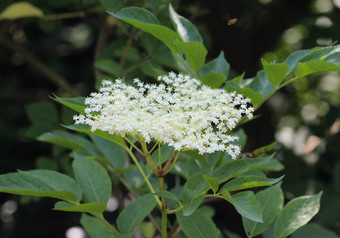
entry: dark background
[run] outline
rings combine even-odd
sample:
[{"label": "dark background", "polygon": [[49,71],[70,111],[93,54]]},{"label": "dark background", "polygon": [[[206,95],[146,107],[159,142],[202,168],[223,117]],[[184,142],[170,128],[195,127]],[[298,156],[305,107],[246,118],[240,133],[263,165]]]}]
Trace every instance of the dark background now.
[{"label": "dark background", "polygon": [[[58,123],[65,122],[70,112],[62,111],[61,107],[50,100],[52,93],[66,97],[79,95],[84,96],[93,90],[99,72],[94,69],[93,65],[103,45],[116,37],[120,36],[116,26],[105,22],[106,15],[103,11],[98,13],[89,13],[83,18],[78,17],[51,21],[29,18],[11,21],[5,20],[0,21],[0,152],[0,174],[15,171],[33,169],[42,165],[44,158],[57,158],[58,150],[48,145],[34,140],[34,132],[30,131],[33,116],[27,115],[29,104],[43,102],[53,105],[54,109],[45,111],[47,117],[57,111],[55,125],[46,125],[46,129],[59,128]],[[283,187],[287,199],[324,190],[321,209],[314,221],[336,232],[340,232],[339,202],[335,202],[339,197],[339,185],[340,137],[336,122],[340,117],[340,73],[315,75],[288,86],[279,92],[259,110],[261,117],[245,127],[248,138],[247,150],[251,150],[271,143],[280,137],[277,147],[278,155],[286,167]],[[223,50],[234,75],[245,73],[246,78],[254,77],[256,73],[261,67],[261,58],[271,61],[281,62],[292,52],[296,50],[335,44],[340,37],[340,1],[322,0],[315,1],[307,0],[240,0],[171,1],[177,12],[192,21],[200,30],[209,53],[207,59],[214,59]],[[65,237],[66,230],[72,226],[79,226],[79,215],[50,210],[55,201],[51,199],[34,199],[0,193],[0,237]],[[42,9],[46,15],[87,10],[99,5],[96,1],[45,1],[31,0],[32,4]],[[242,235],[241,221],[231,206],[215,203],[218,208],[214,218],[217,223],[227,224],[229,230]],[[36,63],[43,64],[52,72],[66,80],[66,86],[57,80],[53,81]],[[0,6],[0,12],[14,1],[2,0]],[[320,139],[316,144],[308,145],[308,138]],[[228,26],[228,20],[238,18],[235,24]],[[126,6],[136,2],[126,1]],[[335,85],[329,89],[330,81]],[[335,128],[334,134],[330,128]]]}]

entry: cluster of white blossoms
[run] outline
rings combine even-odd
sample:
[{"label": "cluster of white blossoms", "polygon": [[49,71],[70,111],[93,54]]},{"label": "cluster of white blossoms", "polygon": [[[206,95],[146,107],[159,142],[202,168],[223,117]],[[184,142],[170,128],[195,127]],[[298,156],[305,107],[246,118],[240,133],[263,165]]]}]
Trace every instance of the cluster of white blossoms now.
[{"label": "cluster of white blossoms", "polygon": [[189,149],[197,150],[200,154],[218,151],[225,151],[235,159],[240,152],[240,147],[232,143],[238,140],[237,136],[231,135],[231,131],[244,115],[251,119],[254,109],[249,106],[250,100],[235,92],[229,93],[222,89],[215,89],[202,85],[199,81],[188,76],[171,72],[168,76],[158,76],[159,85],[144,84],[136,78],[134,81],[137,87],[126,85],[120,79],[113,82],[106,80],[102,82],[102,87],[98,93],[91,93],[89,97],[85,99],[86,108],[84,114],[74,116],[75,124],[88,124],[92,131],[101,130],[113,134],[123,136],[129,134],[143,139],[147,142],[154,140],[170,145],[176,150]]}]

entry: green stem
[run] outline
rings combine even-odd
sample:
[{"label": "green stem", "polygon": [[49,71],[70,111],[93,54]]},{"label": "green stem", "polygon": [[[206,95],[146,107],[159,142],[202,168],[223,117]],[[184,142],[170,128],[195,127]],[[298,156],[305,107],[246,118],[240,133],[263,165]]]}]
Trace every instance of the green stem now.
[{"label": "green stem", "polygon": [[178,151],[175,157],[175,158],[172,163],[170,167],[171,168],[169,168],[165,171],[163,175],[165,175],[169,172],[170,172],[173,167],[175,164],[180,154],[180,151]]},{"label": "green stem", "polygon": [[151,156],[147,148],[146,143],[143,139],[140,142],[142,146],[142,150],[143,148],[145,158],[148,164],[154,173],[158,178],[159,175],[159,171],[156,164],[155,163],[151,157]]},{"label": "green stem", "polygon": [[162,238],[167,238],[167,214],[166,210],[162,209]]},{"label": "green stem", "polygon": [[[168,209],[166,199],[165,197],[161,197],[162,205],[162,238],[167,238],[167,211]],[[164,191],[164,177],[162,176],[158,178],[160,187],[160,191]]]},{"label": "green stem", "polygon": [[[138,160],[132,152],[131,150],[126,150],[129,154],[132,159],[136,165],[139,171],[143,177],[147,185],[148,186],[151,193],[155,193],[155,191],[149,180],[145,174],[141,166],[138,161]],[[160,208],[161,206],[162,208],[162,203],[158,197],[159,196],[155,195],[154,196]]]},{"label": "green stem", "polygon": [[92,214],[91,212],[91,214],[105,224],[114,234],[119,235],[119,234],[118,230],[105,219],[104,218],[102,215],[96,214]]},{"label": "green stem", "polygon": [[178,212],[184,209],[184,206],[182,205],[181,204],[178,208],[171,210],[168,209],[167,212],[167,214],[173,214]]}]

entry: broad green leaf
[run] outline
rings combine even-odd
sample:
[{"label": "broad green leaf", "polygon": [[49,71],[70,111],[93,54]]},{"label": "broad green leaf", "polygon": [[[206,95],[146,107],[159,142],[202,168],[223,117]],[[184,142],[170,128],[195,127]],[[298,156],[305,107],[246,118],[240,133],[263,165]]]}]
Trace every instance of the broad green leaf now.
[{"label": "broad green leaf", "polygon": [[158,19],[149,11],[145,9],[137,7],[128,7],[122,9],[116,13],[108,12],[113,16],[126,22],[152,35],[167,45],[170,49],[176,53],[180,52],[178,48],[174,43],[176,41],[181,41],[180,37],[178,34],[167,27],[160,25]]},{"label": "broad green leaf", "polygon": [[337,52],[333,53],[327,56],[324,60],[324,61],[332,63],[340,67],[340,52]]},{"label": "broad green leaf", "polygon": [[106,11],[114,12],[120,9],[123,5],[123,0],[100,0],[101,3],[104,7]]},{"label": "broad green leaf", "polygon": [[257,168],[260,170],[265,172],[278,171],[282,171],[284,169],[284,165],[279,161],[275,158],[273,159],[267,163]]},{"label": "broad green leaf", "polygon": [[56,124],[58,120],[57,117],[57,111],[55,107],[49,102],[37,102],[39,103],[34,103],[27,106],[26,108],[26,112],[28,117],[32,123],[42,123],[47,122]]},{"label": "broad green leaf", "polygon": [[106,59],[99,59],[101,60],[97,60],[94,65],[95,67],[95,68],[99,69],[104,72],[114,76],[117,77],[121,77],[122,75],[122,70],[119,64],[113,61],[114,60]]},{"label": "broad green leaf", "polygon": [[190,21],[176,13],[171,4],[169,4],[169,9],[170,17],[175,28],[176,28],[177,32],[180,36],[184,43],[185,42],[191,42],[196,41],[202,43],[203,43],[202,37],[201,36],[195,26]]},{"label": "broad green leaf", "polygon": [[58,122],[57,115],[57,111],[55,107],[49,102],[40,102],[36,103],[30,104],[26,107],[26,112],[29,119],[32,123],[32,126],[25,132],[25,136],[32,138],[34,138],[42,134],[47,131],[50,131],[57,128],[58,125],[57,120]]},{"label": "broad green leaf", "polygon": [[197,42],[183,42],[178,34],[172,30],[167,27],[160,25],[158,19],[149,11],[145,9],[136,7],[128,7],[123,9],[116,13],[108,12],[113,16],[126,22],[152,35],[161,41],[169,47],[173,52],[177,54],[181,50],[185,55],[186,59],[193,69],[197,70],[203,65],[207,51],[201,43]]},{"label": "broad green leaf", "polygon": [[238,213],[244,217],[257,222],[263,222],[262,213],[260,206],[253,192],[249,191],[244,191],[246,192],[240,192],[231,196],[233,203],[232,203],[237,211],[238,211]]},{"label": "broad green leaf", "polygon": [[98,155],[98,151],[97,150],[91,142],[84,138],[80,136],[69,133],[64,131],[59,130],[51,132],[47,132],[36,138],[40,141],[51,143],[59,146],[73,150],[80,150],[87,151],[92,155]]},{"label": "broad green leaf", "polygon": [[180,226],[183,231],[188,238],[217,238],[219,237],[217,229],[214,223],[210,217],[201,212],[197,210],[189,216],[185,216],[181,211],[177,213],[176,214],[177,219]]},{"label": "broad green leaf", "polygon": [[155,195],[167,198],[167,199],[171,199],[171,200],[175,201],[180,204],[180,202],[176,195],[168,191],[160,191],[155,193],[151,194],[154,195]]},{"label": "broad green leaf", "polygon": [[264,70],[261,70],[247,87],[257,92],[258,92],[264,97],[268,96],[274,89],[274,88],[273,84],[269,81]]},{"label": "broad green leaf", "polygon": [[81,190],[78,184],[71,178],[63,174],[54,171],[46,170],[33,170],[29,171],[20,171],[15,173],[11,173],[0,175],[0,191],[2,192],[20,195],[27,195],[43,197],[50,197],[60,199],[67,201],[72,202],[80,201],[82,194]]},{"label": "broad green leaf", "polygon": [[239,89],[233,89],[237,92],[250,99],[253,106],[255,106],[261,103],[263,99],[263,97],[261,93],[254,90],[248,87],[244,87]]},{"label": "broad green leaf", "polygon": [[204,198],[205,190],[206,190],[208,185],[207,184],[203,177],[203,175],[205,175],[209,176],[211,172],[211,170],[207,171],[205,171],[197,174],[189,178],[185,184],[181,195],[181,198],[183,201],[184,208],[183,213],[186,217],[187,216],[193,213],[199,206]]},{"label": "broad green leaf", "polygon": [[54,210],[66,211],[71,212],[85,212],[93,214],[102,214],[105,210],[107,205],[106,204],[106,203],[95,202],[79,204],[77,205],[66,202],[60,201],[55,204]]},{"label": "broad green leaf", "polygon": [[322,192],[315,195],[304,196],[299,197],[292,200],[285,206],[279,215],[275,223],[274,227],[274,231],[276,238],[284,238],[288,236],[311,220],[314,215],[319,211],[320,205],[320,200]]},{"label": "broad green leaf", "polygon": [[338,51],[339,47],[337,46],[329,46],[327,47],[316,47],[316,48],[311,50],[310,53],[301,59],[300,62],[305,62],[309,61],[322,59],[331,54],[337,51]]},{"label": "broad green leaf", "polygon": [[329,71],[340,71],[340,66],[337,65],[323,60],[310,60],[312,61],[302,62],[298,63],[296,69],[296,75],[299,77],[318,72]]},{"label": "broad green leaf", "polygon": [[123,139],[121,137],[109,134],[109,133],[100,130],[92,131],[91,132],[90,126],[83,124],[74,124],[76,125],[64,126],[64,127],[68,128],[68,129],[76,131],[94,135],[98,136],[111,141],[123,147],[123,148],[127,148],[125,144]]},{"label": "broad green leaf", "polygon": [[213,172],[212,176],[217,178],[221,183],[226,181],[232,178],[242,174],[245,173],[250,170],[258,167],[270,161],[273,157],[273,155],[271,155],[271,156],[258,158],[254,158],[230,161],[221,165]]},{"label": "broad green leaf", "polygon": [[181,197],[183,201],[183,207],[184,205],[183,214],[184,216],[188,216],[195,212],[196,210],[201,204],[204,199],[205,195],[203,194],[196,195],[189,192],[184,192]]},{"label": "broad green leaf", "polygon": [[316,223],[310,223],[312,224],[308,224],[302,227],[292,234],[291,238],[339,238],[339,236],[334,232]]},{"label": "broad green leaf", "polygon": [[175,41],[175,45],[184,53],[186,59],[190,65],[195,71],[201,68],[205,62],[205,58],[207,54],[207,51],[203,44],[202,44],[198,42],[187,42]]},{"label": "broad green leaf", "polygon": [[298,50],[289,55],[285,61],[286,64],[289,65],[289,69],[286,74],[287,75],[293,71],[300,60],[306,56],[310,53],[310,50]]},{"label": "broad green leaf", "polygon": [[86,202],[96,202],[107,203],[111,195],[111,191],[112,187],[110,178],[106,171],[99,163],[86,158],[76,154],[75,158],[72,164],[76,180],[80,185],[83,191]]},{"label": "broad green leaf", "polygon": [[147,238],[151,238],[155,237],[156,232],[156,228],[154,224],[151,222],[142,222],[144,223],[140,224],[139,229],[143,236],[143,237]]},{"label": "broad green leaf", "polygon": [[140,224],[149,213],[153,210],[156,205],[156,201],[154,197],[152,195],[148,194],[138,198],[131,203],[123,209],[123,210],[119,215],[117,221],[118,228],[121,232],[126,233],[131,231]]},{"label": "broad green leaf", "polygon": [[220,74],[217,74],[213,72],[211,72],[206,75],[204,75],[199,77],[200,81],[205,85],[206,85],[212,88],[218,88],[224,83],[226,79],[224,75]]},{"label": "broad green leaf", "polygon": [[219,180],[217,178],[213,177],[209,177],[205,175],[203,175],[204,180],[206,181],[209,186],[213,191],[215,194],[218,190],[219,186]]},{"label": "broad green leaf", "polygon": [[258,157],[265,154],[270,151],[275,147],[276,143],[277,142],[274,142],[270,144],[259,148],[253,151],[252,154],[254,157]]},{"label": "broad green leaf", "polygon": [[85,228],[86,232],[88,233],[91,238],[117,238],[118,236],[119,235],[115,235],[111,229],[101,221],[98,219],[92,216],[83,213],[80,220],[81,225]]},{"label": "broad green leaf", "polygon": [[204,84],[210,86],[214,88],[219,88],[226,80],[228,76],[230,66],[226,60],[223,52],[221,52],[219,56],[215,59],[209,62],[202,67],[197,73],[200,79],[203,83]]},{"label": "broad green leaf", "polygon": [[42,17],[44,14],[40,9],[34,6],[27,2],[17,2],[19,3],[14,3],[10,5],[1,12],[0,16],[0,20],[5,19],[13,20],[16,19],[28,17]]},{"label": "broad green leaf", "polygon": [[83,97],[65,98],[61,98],[54,95],[54,99],[53,97],[52,99],[62,104],[67,107],[72,109],[77,112],[81,113],[85,113],[84,112],[85,107],[86,109],[85,100]]},{"label": "broad green leaf", "polygon": [[267,230],[270,225],[279,214],[283,207],[284,199],[283,192],[280,187],[280,183],[271,187],[261,191],[256,194],[256,198],[260,205],[261,209],[263,213],[263,223],[256,222],[243,217],[242,218],[244,229],[248,233],[248,237],[253,237],[258,235],[262,233]]},{"label": "broad green leaf", "polygon": [[156,63],[154,63],[150,61],[144,61],[140,66],[141,71],[146,75],[144,76],[149,76],[155,78],[156,78],[160,75],[164,75],[168,73],[162,68],[162,66]]},{"label": "broad green leaf", "polygon": [[273,64],[269,63],[264,60],[262,62],[266,75],[268,79],[275,87],[279,86],[281,82],[285,79],[286,73],[287,73],[289,69],[289,65],[288,65],[285,63],[279,63]]},{"label": "broad green leaf", "polygon": [[90,135],[90,137],[99,150],[110,162],[110,163],[113,167],[117,167],[122,168],[125,166],[126,160],[124,149],[111,141],[108,140],[94,135]]},{"label": "broad green leaf", "polygon": [[224,188],[231,192],[232,191],[234,191],[246,189],[257,187],[266,186],[270,186],[280,181],[284,176],[274,179],[270,178],[266,178],[255,176],[240,176],[226,183],[223,187]]}]

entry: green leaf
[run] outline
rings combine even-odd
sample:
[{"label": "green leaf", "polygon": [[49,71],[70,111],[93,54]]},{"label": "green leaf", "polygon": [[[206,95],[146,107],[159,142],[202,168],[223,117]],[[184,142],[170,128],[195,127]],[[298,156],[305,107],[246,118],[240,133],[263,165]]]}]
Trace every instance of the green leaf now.
[{"label": "green leaf", "polygon": [[127,7],[122,9],[118,12],[114,13],[109,13],[119,19],[126,20],[126,19],[130,20],[134,20],[145,24],[160,24],[159,20],[157,18],[154,14],[147,10],[143,8],[137,7]]},{"label": "green leaf", "polygon": [[191,66],[195,70],[199,68],[203,65],[207,51],[201,43],[197,42],[183,42],[178,34],[167,27],[160,25],[158,19],[149,11],[145,9],[136,7],[128,7],[123,9],[116,13],[108,12],[113,16],[126,22],[152,35],[161,41],[170,48],[173,52],[177,54],[181,51],[185,54],[186,59]]},{"label": "green leaf", "polygon": [[101,60],[97,60],[94,65],[95,67],[95,68],[99,69],[104,72],[114,76],[117,77],[121,77],[122,75],[122,70],[119,64],[113,61],[114,60],[106,59],[99,59]]},{"label": "green leaf", "polygon": [[185,216],[191,215],[199,206],[204,198],[205,191],[207,188],[207,182],[204,180],[203,175],[207,175],[209,176],[211,172],[211,170],[207,171],[205,171],[197,174],[189,178],[185,184],[182,192],[181,197],[183,201],[183,204],[184,208],[183,213]]},{"label": "green leaf", "polygon": [[34,138],[42,134],[47,131],[52,131],[50,130],[56,129],[58,120],[57,117],[57,111],[55,107],[49,102],[39,102],[37,103],[29,104],[26,108],[26,112],[29,119],[32,123],[32,126],[25,132],[25,136],[32,138]]},{"label": "green leaf", "polygon": [[265,172],[278,171],[282,171],[284,169],[284,165],[279,161],[275,158],[273,159],[267,163],[258,167],[258,169]]},{"label": "green leaf", "polygon": [[51,132],[47,132],[36,138],[40,141],[51,143],[59,146],[73,150],[79,150],[88,151],[92,155],[96,155],[99,153],[98,152],[92,143],[86,139],[80,136],[69,133],[64,131],[59,130]]},{"label": "green leaf", "polygon": [[316,47],[316,48],[311,50],[310,53],[301,59],[300,62],[305,62],[314,60],[318,60],[323,58],[333,53],[338,51],[339,47],[337,46],[329,46],[327,47]]},{"label": "green leaf", "polygon": [[294,199],[289,202],[283,209],[279,215],[275,223],[274,228],[275,238],[283,238],[288,236],[311,220],[314,215],[319,211],[320,205],[320,199],[323,192],[317,193],[319,194],[308,196],[302,196]]},{"label": "green leaf", "polygon": [[149,213],[153,210],[156,205],[156,201],[154,197],[152,195],[148,194],[138,198],[131,203],[123,209],[123,210],[119,215],[117,221],[118,228],[121,232],[126,233],[131,231],[140,224]]},{"label": "green leaf", "polygon": [[120,9],[123,5],[123,1],[121,0],[100,0],[101,3],[104,7],[106,11],[109,11],[114,12]]},{"label": "green leaf", "polygon": [[85,100],[83,97],[65,98],[61,98],[54,95],[54,99],[53,97],[52,99],[62,104],[67,107],[72,109],[77,112],[81,113],[85,113],[84,112],[85,107],[86,109]]},{"label": "green leaf", "polygon": [[112,187],[110,178],[106,171],[99,163],[78,155],[79,154],[75,154],[75,158],[72,164],[74,173],[77,181],[80,185],[83,191],[86,202],[96,202],[107,203],[111,195],[111,191]]},{"label": "green leaf", "polygon": [[249,191],[244,191],[246,192],[240,192],[231,196],[232,200],[232,204],[233,204],[238,213],[244,217],[257,222],[263,222],[262,213],[260,206],[253,192]]},{"label": "green leaf", "polygon": [[71,203],[60,201],[55,204],[54,210],[66,211],[71,212],[85,212],[93,214],[102,214],[105,210],[107,205],[106,204],[106,203],[95,202],[79,204],[77,205]]},{"label": "green leaf", "polygon": [[180,37],[178,34],[167,27],[160,25],[158,19],[149,11],[145,9],[137,7],[128,7],[122,9],[116,13],[108,12],[113,16],[126,22],[152,35],[161,41],[169,47],[173,52],[178,53],[179,51],[178,47],[174,43],[176,40],[181,41]]},{"label": "green leaf", "polygon": [[268,61],[263,60],[262,62],[266,75],[268,79],[275,87],[280,85],[281,82],[285,79],[286,73],[287,73],[289,69],[289,65],[288,65],[285,63],[279,63],[273,64],[266,62]]},{"label": "green leaf", "polygon": [[263,98],[262,94],[261,93],[254,90],[248,87],[243,87],[245,88],[235,89],[233,90],[235,91],[250,99],[253,106],[255,106],[261,103]]},{"label": "green leaf", "polygon": [[72,202],[80,201],[82,194],[81,190],[78,184],[71,178],[63,174],[54,171],[46,170],[33,170],[29,171],[20,171],[15,173],[11,173],[0,175],[0,191],[2,192],[20,195],[27,195],[43,197],[50,197],[60,199],[67,201]]},{"label": "green leaf", "polygon": [[88,233],[91,238],[114,238],[118,237],[117,235],[102,222],[96,218],[94,217],[83,213],[80,220],[81,225],[85,228],[86,232]]},{"label": "green leaf", "polygon": [[184,43],[185,42],[191,42],[196,41],[202,43],[203,43],[202,37],[201,36],[196,28],[190,21],[176,13],[171,4],[169,4],[169,11],[172,22],[177,31]]},{"label": "green leaf", "polygon": [[218,190],[219,186],[219,180],[217,178],[213,177],[209,177],[205,175],[203,175],[204,180],[206,181],[209,186],[213,191],[215,194]]},{"label": "green leaf", "polygon": [[269,81],[264,70],[260,70],[257,75],[248,86],[248,88],[249,88],[257,92],[258,92],[264,97],[268,96],[274,89],[274,88],[273,84]]},{"label": "green leaf", "polygon": [[308,224],[302,227],[292,234],[291,238],[339,238],[339,236],[334,232],[316,223],[310,223],[312,224]]},{"label": "green leaf", "polygon": [[26,112],[28,117],[32,123],[42,123],[47,122],[56,124],[58,120],[57,117],[57,111],[55,107],[49,102],[40,102],[36,103],[30,104],[26,107]]},{"label": "green leaf", "polygon": [[94,135],[90,135],[90,136],[92,140],[99,150],[110,162],[110,163],[113,167],[117,167],[122,168],[125,166],[126,160],[124,149],[119,146],[111,141],[108,140]]},{"label": "green leaf", "polygon": [[154,224],[151,222],[143,222],[139,227],[140,232],[142,233],[143,237],[147,238],[151,238],[155,237],[156,232],[156,228]]},{"label": "green leaf", "polygon": [[285,62],[289,67],[289,69],[286,74],[288,75],[290,73],[294,70],[299,61],[310,53],[310,50],[298,50],[289,55],[285,61]]},{"label": "green leaf", "polygon": [[226,181],[232,178],[242,174],[245,173],[250,170],[258,167],[270,161],[273,157],[273,155],[271,155],[272,156],[258,158],[254,158],[238,160],[234,160],[223,164],[220,166],[214,171],[212,176],[217,178],[220,182],[221,183]]},{"label": "green leaf", "polygon": [[334,53],[333,53],[327,56],[324,60],[324,61],[332,63],[338,66],[340,66],[340,52],[336,52]]},{"label": "green leaf", "polygon": [[228,76],[230,66],[226,60],[223,52],[221,52],[219,56],[215,59],[211,61],[206,64],[197,72],[198,76],[203,83],[204,84],[214,88],[219,88],[226,80]]},{"label": "green leaf", "polygon": [[205,62],[205,58],[207,54],[207,51],[203,44],[202,44],[198,42],[187,42],[175,41],[175,45],[184,53],[186,59],[190,65],[195,71],[201,68]]},{"label": "green leaf", "polygon": [[265,154],[270,151],[275,147],[276,143],[277,142],[274,142],[270,144],[259,148],[257,149],[252,152],[253,157],[258,157]]},{"label": "green leaf", "polygon": [[229,192],[251,188],[265,186],[270,186],[280,181],[284,176],[274,179],[270,178],[266,178],[255,176],[240,176],[226,183],[223,187],[224,188],[228,190]]},{"label": "green leaf", "polygon": [[338,194],[340,194],[340,161],[338,160],[333,168],[333,186]]},{"label": "green leaf", "polygon": [[244,229],[248,233],[248,237],[253,237],[258,235],[266,231],[271,224],[281,211],[283,206],[284,200],[283,192],[280,187],[280,183],[276,185],[259,192],[256,194],[256,198],[260,205],[263,216],[263,223],[256,222],[243,217],[242,218]]},{"label": "green leaf", "polygon": [[171,200],[175,201],[180,204],[180,202],[176,195],[168,191],[163,190],[165,191],[161,191],[151,194],[154,195],[155,195],[167,198],[167,199],[171,199]]},{"label": "green leaf", "polygon": [[1,12],[0,16],[0,20],[5,19],[13,20],[16,19],[28,17],[41,17],[44,15],[42,11],[38,8],[34,6],[27,2],[17,2],[19,3],[14,3],[10,5]]},{"label": "green leaf", "polygon": [[318,72],[329,71],[340,71],[340,66],[334,64],[323,60],[310,60],[312,61],[302,62],[298,63],[297,65],[296,72],[296,76],[300,77],[314,73]]},{"label": "green leaf", "polygon": [[121,137],[109,134],[109,133],[100,130],[92,131],[91,132],[90,126],[83,124],[74,124],[76,125],[64,126],[64,127],[69,129],[72,130],[89,134],[95,135],[111,141],[119,145],[124,148],[127,148],[125,144],[123,139]]},{"label": "green leaf", "polygon": [[180,226],[183,231],[188,238],[217,238],[219,237],[217,229],[214,223],[210,217],[201,212],[197,210],[189,216],[185,216],[181,211],[177,213],[176,214],[177,219]]}]

